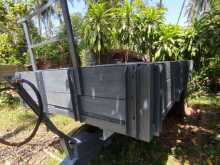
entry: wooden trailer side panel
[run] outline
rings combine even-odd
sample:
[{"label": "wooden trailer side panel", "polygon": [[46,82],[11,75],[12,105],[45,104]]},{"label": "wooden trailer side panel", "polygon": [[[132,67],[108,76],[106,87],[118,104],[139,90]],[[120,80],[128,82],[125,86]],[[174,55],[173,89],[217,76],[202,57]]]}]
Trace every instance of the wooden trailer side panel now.
[{"label": "wooden trailer side panel", "polygon": [[[116,127],[120,128],[118,133],[125,134],[126,107],[125,90],[125,72],[126,68],[124,65],[115,67],[111,66],[103,66],[86,68],[82,68],[81,72],[82,76],[82,88],[84,89],[82,95],[79,96],[79,106],[80,110],[81,122],[85,122],[92,125],[102,128],[102,121],[105,125],[109,125],[109,129],[113,131],[117,130]],[[18,74],[20,78],[26,79],[30,81],[37,86],[42,96],[45,96],[44,101],[44,106],[45,112],[56,114],[62,114],[74,117],[74,111],[71,96],[70,86],[68,76],[68,69],[61,69],[57,70],[48,70],[33,72],[24,72]],[[27,88],[30,95],[34,97],[34,92]]]},{"label": "wooden trailer side panel", "polygon": [[[29,81],[35,85],[38,90],[39,90],[39,81],[38,83],[36,75],[37,73],[35,72],[17,72],[15,75],[17,79],[25,79]],[[37,99],[33,91],[28,85],[24,84],[23,87],[25,88],[35,101],[37,101]]]},{"label": "wooden trailer side panel", "polygon": [[[60,69],[31,72],[25,72],[17,73],[17,77],[29,80],[35,85],[36,85],[43,99],[44,111],[48,113],[61,114],[67,115],[76,118],[76,110],[72,96],[77,96],[78,100],[77,104],[79,113],[79,120],[84,123],[91,125],[110,131],[122,134],[141,140],[149,142],[154,135],[159,136],[162,126],[162,122],[173,105],[174,103],[179,101],[181,93],[186,89],[188,80],[192,70],[192,61],[181,61],[179,62],[161,62],[146,64],[137,63],[124,65],[107,65],[91,67],[81,68],[81,83],[82,91],[80,94],[78,89],[72,88],[76,83],[74,80],[74,69]],[[36,99],[33,92],[29,88],[25,86],[30,95]]]},{"label": "wooden trailer side panel", "polygon": [[125,99],[125,76],[126,68],[128,68],[124,65],[116,65],[112,66],[105,66],[89,67],[81,68],[81,75],[82,89],[83,93],[82,95],[94,97],[108,98],[119,99]]}]

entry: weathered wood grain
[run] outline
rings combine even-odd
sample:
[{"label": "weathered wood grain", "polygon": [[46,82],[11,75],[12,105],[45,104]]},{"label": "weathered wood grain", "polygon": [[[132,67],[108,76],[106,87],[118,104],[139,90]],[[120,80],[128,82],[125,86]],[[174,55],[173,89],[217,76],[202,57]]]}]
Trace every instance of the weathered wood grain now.
[{"label": "weathered wood grain", "polygon": [[82,114],[85,113],[90,113],[98,116],[102,116],[123,121],[125,120],[126,111],[125,106],[125,100],[117,99],[100,98],[96,97],[86,96],[81,96],[80,99],[81,110]]},{"label": "weathered wood grain", "polygon": [[125,98],[125,66],[117,66],[115,67],[109,66],[105,67],[97,67],[82,68],[81,72],[83,95],[97,97],[118,98]]}]

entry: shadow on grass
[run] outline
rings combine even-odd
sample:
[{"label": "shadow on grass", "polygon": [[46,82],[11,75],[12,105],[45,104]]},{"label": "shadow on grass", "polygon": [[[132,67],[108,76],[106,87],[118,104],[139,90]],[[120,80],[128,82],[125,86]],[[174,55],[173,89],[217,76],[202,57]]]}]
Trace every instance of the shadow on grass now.
[{"label": "shadow on grass", "polygon": [[[28,111],[26,110],[21,114],[19,114],[18,119],[20,122],[27,123],[32,123],[36,122],[37,116],[35,116],[33,112],[26,112]],[[32,110],[27,110],[29,111],[30,111]]]},{"label": "shadow on grass", "polygon": [[1,138],[5,139],[9,139],[9,138],[13,137],[22,132],[30,126],[29,124],[25,125],[24,125],[17,128],[13,131],[9,133],[3,135]]},{"label": "shadow on grass", "polygon": [[203,104],[194,104],[191,109],[196,112],[194,115],[185,118],[185,122],[179,125],[178,128],[179,132],[179,136],[176,138],[181,140],[177,143],[173,152],[175,157],[179,159],[182,163],[187,162],[191,165],[196,164],[212,164],[216,165],[220,164],[220,139],[218,138],[220,133],[220,106]]},{"label": "shadow on grass", "polygon": [[[187,164],[192,165],[197,164],[201,165],[206,164],[211,164],[216,165],[220,164],[220,139],[218,139],[220,132],[220,107],[215,105],[210,105],[196,104],[191,109],[196,112],[193,115],[185,117],[183,122],[178,121],[175,116],[170,115],[164,122],[163,127],[163,132],[159,138],[155,138],[149,143],[141,142],[125,136],[119,135],[114,135],[112,144],[108,147],[99,155],[99,157],[91,164],[96,165],[146,165],[150,164],[155,165],[174,165],[172,164],[179,165],[179,164],[183,165]],[[175,161],[170,161],[168,157],[173,157]]]},{"label": "shadow on grass", "polygon": [[14,123],[14,127],[16,128],[10,128],[14,130],[13,131],[5,134],[2,137],[2,138],[7,139],[9,139],[13,137],[18,135],[18,134],[22,133],[24,134],[23,132],[29,128],[31,128],[36,122],[36,117],[34,116],[35,115],[29,112],[25,112],[25,111],[21,113],[22,112],[20,112],[13,116],[18,119],[15,121],[18,123]]}]

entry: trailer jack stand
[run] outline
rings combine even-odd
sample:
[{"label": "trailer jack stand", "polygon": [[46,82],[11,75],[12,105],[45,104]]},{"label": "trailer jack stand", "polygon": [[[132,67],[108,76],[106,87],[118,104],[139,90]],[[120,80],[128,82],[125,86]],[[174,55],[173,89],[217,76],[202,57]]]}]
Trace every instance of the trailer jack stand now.
[{"label": "trailer jack stand", "polygon": [[59,164],[61,165],[88,165],[89,161],[95,159],[96,157],[100,152],[103,147],[106,146],[111,143],[111,139],[110,138],[103,140],[102,137],[102,131],[97,128],[91,127],[89,125],[89,127],[80,131],[75,135],[72,136],[72,137],[76,142],[75,144],[71,144],[71,142],[67,142],[63,141],[63,144],[68,156]]}]

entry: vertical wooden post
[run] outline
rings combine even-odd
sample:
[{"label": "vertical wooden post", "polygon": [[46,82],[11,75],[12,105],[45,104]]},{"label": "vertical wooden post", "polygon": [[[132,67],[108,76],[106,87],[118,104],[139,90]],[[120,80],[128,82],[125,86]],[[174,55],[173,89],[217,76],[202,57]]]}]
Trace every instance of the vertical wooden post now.
[{"label": "vertical wooden post", "polygon": [[159,4],[159,8],[162,8],[163,4],[163,0],[160,0]]},{"label": "vertical wooden post", "polygon": [[72,59],[73,66],[74,68],[78,68],[80,66],[80,62],[79,57],[77,51],[76,41],[75,41],[73,32],[72,27],[71,21],[69,13],[67,1],[65,0],[60,0],[62,11],[64,19],[66,29],[69,45],[70,50],[70,54]]},{"label": "vertical wooden post", "polygon": [[76,89],[78,94],[81,94],[80,81],[80,59],[77,50],[77,44],[74,38],[74,36],[71,21],[68,8],[67,0],[60,0],[63,16],[64,18],[65,26],[67,34],[68,41],[69,45],[69,49],[71,57],[74,70],[74,79],[76,83]]},{"label": "vertical wooden post", "polygon": [[33,71],[36,71],[37,69],[36,63],[33,50],[32,48],[32,44],[31,40],[30,33],[27,21],[25,21],[22,23],[23,27],[25,36],[27,44],[28,49],[31,62],[32,63],[32,67]]},{"label": "vertical wooden post", "polygon": [[[66,29],[69,46],[69,49],[72,61],[73,67],[73,71],[72,75],[73,80],[69,82],[73,85],[72,93],[73,99],[72,97],[72,102],[75,115],[75,119],[79,121],[81,120],[80,117],[80,112],[79,95],[83,94],[82,93],[80,75],[80,59],[77,50],[77,44],[74,38],[74,36],[71,21],[68,8],[67,0],[60,0],[60,2],[61,6]],[[71,75],[69,75],[70,76],[71,78]]]}]

